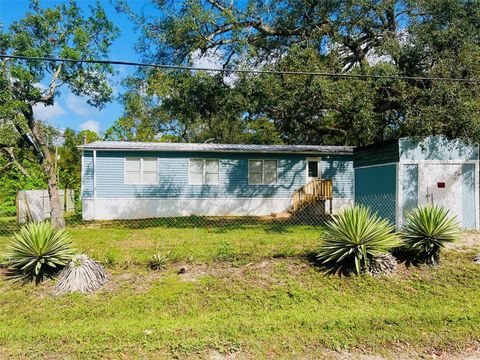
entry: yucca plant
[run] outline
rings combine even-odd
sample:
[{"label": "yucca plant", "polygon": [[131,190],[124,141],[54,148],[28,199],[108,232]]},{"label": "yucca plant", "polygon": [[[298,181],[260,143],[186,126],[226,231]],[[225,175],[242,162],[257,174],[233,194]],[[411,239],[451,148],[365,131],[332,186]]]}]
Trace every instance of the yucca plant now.
[{"label": "yucca plant", "polygon": [[59,270],[71,259],[74,254],[69,234],[63,230],[55,230],[49,222],[40,222],[38,223],[31,223],[24,226],[14,235],[11,241],[7,246],[5,255],[6,261],[6,265],[15,271],[16,276],[28,280],[34,280],[38,284],[46,275],[50,275]]},{"label": "yucca plant", "polygon": [[151,269],[154,270],[161,270],[165,268],[168,261],[168,255],[161,253],[155,253],[151,258],[149,264]]},{"label": "yucca plant", "polygon": [[418,259],[423,262],[433,265],[438,264],[441,250],[446,243],[456,241],[461,233],[460,229],[460,225],[455,216],[449,216],[449,211],[436,205],[426,205],[414,209],[410,212],[407,212],[405,216],[405,223],[403,227],[402,236],[408,249],[416,252]]},{"label": "yucca plant", "polygon": [[327,223],[317,257],[320,262],[325,265],[332,264],[341,267],[354,267],[357,274],[364,272],[368,272],[370,262],[372,258],[386,252],[390,249],[400,245],[400,241],[394,231],[394,226],[385,219],[381,219],[378,215],[371,212],[371,210],[363,206],[355,206],[344,210],[331,221]]}]

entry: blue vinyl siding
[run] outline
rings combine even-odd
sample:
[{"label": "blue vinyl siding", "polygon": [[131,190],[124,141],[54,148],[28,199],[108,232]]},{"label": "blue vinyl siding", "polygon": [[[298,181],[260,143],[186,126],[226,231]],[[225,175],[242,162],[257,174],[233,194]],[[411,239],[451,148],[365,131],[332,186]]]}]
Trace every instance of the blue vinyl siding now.
[{"label": "blue vinyl siding", "polygon": [[370,208],[374,212],[378,213],[381,217],[389,219],[394,225],[396,222],[396,164],[387,165],[375,166],[355,169],[355,204],[359,205],[363,205]]},{"label": "blue vinyl siding", "polygon": [[405,164],[401,165],[403,170],[402,192],[402,196],[403,202],[402,207],[403,211],[410,211],[418,206],[418,164]]},{"label": "blue vinyl siding", "polygon": [[93,167],[93,151],[83,151],[83,164],[82,173],[83,171],[82,178],[83,192],[82,196],[87,198],[89,197],[93,197],[93,172],[94,174]]},{"label": "blue vinyl siding", "polygon": [[322,178],[327,179],[332,179],[333,187],[333,196],[336,198],[354,198],[354,188],[353,190],[354,179],[353,160],[351,156],[328,156],[322,158],[321,166]]},{"label": "blue vinyl siding", "polygon": [[476,215],[475,206],[475,164],[463,164],[462,169],[462,226],[466,228],[475,228],[475,213]]},{"label": "blue vinyl siding", "polygon": [[[304,185],[306,180],[306,156],[294,154],[249,154],[182,152],[97,151],[96,158],[96,197],[101,198],[177,198],[181,197],[194,198],[259,197],[289,198],[293,191]],[[347,156],[330,156],[322,160],[323,178],[332,178],[334,186],[334,197],[353,197],[353,160]],[[158,159],[158,185],[128,185],[124,183],[125,157],[154,157]],[[188,183],[190,158],[208,158],[219,159],[219,185],[192,185]],[[248,159],[278,159],[278,180],[276,185],[248,185],[248,163]],[[88,176],[84,172],[84,197],[93,196],[93,176]],[[89,153],[89,159],[85,158],[84,163],[89,163],[89,174],[93,172],[93,162]]]}]

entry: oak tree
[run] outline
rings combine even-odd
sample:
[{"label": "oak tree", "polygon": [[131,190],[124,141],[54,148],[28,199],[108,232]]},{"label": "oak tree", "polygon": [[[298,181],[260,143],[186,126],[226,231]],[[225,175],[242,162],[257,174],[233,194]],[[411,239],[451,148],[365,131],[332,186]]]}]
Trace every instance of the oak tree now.
[{"label": "oak tree", "polygon": [[[57,229],[65,226],[63,211],[60,205],[57,178],[54,167],[54,157],[52,153],[52,146],[45,132],[46,126],[35,117],[34,108],[40,106],[53,106],[59,94],[59,89],[67,89],[76,95],[85,96],[89,104],[98,108],[111,99],[112,90],[108,80],[113,71],[110,66],[101,64],[88,64],[75,62],[61,63],[50,61],[20,60],[4,57],[1,64],[0,81],[2,86],[0,100],[0,126],[10,128],[23,140],[24,144],[33,150],[42,166],[47,182],[51,208],[51,222]],[[5,55],[19,55],[31,57],[66,58],[78,60],[100,59],[107,57],[112,41],[118,36],[118,28],[109,20],[100,4],[90,7],[88,15],[84,13],[73,0],[67,3],[48,8],[42,8],[39,1],[31,1],[30,10],[24,18],[12,23],[7,32],[0,37],[0,53]]]}]

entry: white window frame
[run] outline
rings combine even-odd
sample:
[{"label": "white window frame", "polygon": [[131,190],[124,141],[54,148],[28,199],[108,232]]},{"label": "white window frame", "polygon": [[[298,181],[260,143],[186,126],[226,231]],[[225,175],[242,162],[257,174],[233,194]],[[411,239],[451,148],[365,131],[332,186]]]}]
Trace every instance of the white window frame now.
[{"label": "white window frame", "polygon": [[[278,178],[279,180],[278,171],[278,167],[279,163],[278,159],[248,159],[248,165],[247,163],[248,169],[248,175],[247,173],[248,181],[248,185],[257,186],[271,186],[277,184],[278,184]],[[262,163],[262,182],[258,184],[251,183],[250,180],[250,162],[252,161],[261,161]],[[264,166],[265,161],[275,161],[276,163],[275,183],[265,183],[265,164]]]},{"label": "white window frame", "polygon": [[309,169],[308,165],[309,161],[317,161],[318,163],[318,177],[316,178],[321,179],[322,177],[322,158],[320,157],[307,157],[306,160],[306,183],[308,183],[309,177]]},{"label": "white window frame", "polygon": [[[188,165],[188,184],[194,186],[212,186],[219,185],[220,181],[220,162],[218,158],[189,158]],[[201,161],[203,161],[202,172],[202,183],[200,184],[196,183],[192,183],[191,178],[191,172],[190,170],[191,166],[191,162],[192,160]],[[215,161],[217,162],[218,172],[217,181],[214,183],[207,184],[206,181],[206,161]]]},{"label": "white window frame", "polygon": [[[158,184],[158,158],[145,156],[146,157],[130,156],[129,156],[124,158],[124,184],[127,185],[132,185],[153,186],[157,186]],[[137,182],[127,182],[127,159],[136,159],[140,160],[140,182],[136,183]],[[155,182],[153,183],[145,183],[143,182],[144,172],[144,159],[154,159],[156,168],[155,169]]]}]

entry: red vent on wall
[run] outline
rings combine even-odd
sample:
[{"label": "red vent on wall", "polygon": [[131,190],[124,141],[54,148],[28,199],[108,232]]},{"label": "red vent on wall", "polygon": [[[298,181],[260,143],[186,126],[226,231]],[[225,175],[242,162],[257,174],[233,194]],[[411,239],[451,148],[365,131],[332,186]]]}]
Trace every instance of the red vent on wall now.
[{"label": "red vent on wall", "polygon": [[437,185],[438,188],[445,188],[445,182],[438,182]]}]

